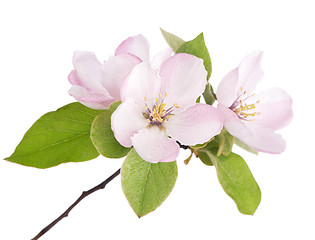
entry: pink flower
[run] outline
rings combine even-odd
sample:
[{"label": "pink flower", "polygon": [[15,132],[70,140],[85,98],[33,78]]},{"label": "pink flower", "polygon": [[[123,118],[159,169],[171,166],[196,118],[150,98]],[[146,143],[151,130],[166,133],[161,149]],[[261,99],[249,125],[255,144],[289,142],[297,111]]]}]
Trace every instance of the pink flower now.
[{"label": "pink flower", "polygon": [[149,162],[167,162],[176,160],[179,152],[179,145],[175,142],[178,141],[184,145],[193,145],[203,143],[209,140],[220,132],[223,126],[222,122],[222,118],[218,110],[209,105],[196,103],[197,97],[201,95],[205,89],[207,73],[203,65],[203,61],[196,57],[184,53],[177,54],[167,59],[158,70],[154,68],[147,62],[143,62],[134,67],[122,88],[121,93],[123,102],[112,115],[112,129],[116,138],[120,144],[126,147],[133,146],[139,155],[145,160]]},{"label": "pink flower", "polygon": [[280,153],[284,151],[285,147],[285,141],[280,134],[275,133],[275,131],[287,125],[291,120],[293,115],[292,110],[292,100],[286,92],[279,88],[273,88],[262,92],[256,95],[252,93],[256,86],[257,82],[262,79],[263,73],[260,64],[262,57],[262,52],[258,51],[248,55],[241,61],[240,65],[225,76],[218,87],[216,94],[219,103],[218,108],[224,117],[224,126],[230,134],[238,138],[251,147],[258,151],[273,153]]},{"label": "pink flower", "polygon": [[107,109],[111,103],[121,100],[120,89],[122,83],[134,66],[143,61],[147,61],[149,58],[149,45],[146,39],[141,34],[136,36],[130,37],[121,43],[116,50],[115,55],[110,57],[107,62],[101,63],[98,61],[94,53],[80,51],[74,53],[73,60],[74,70],[70,72],[68,78],[70,83],[73,85],[68,93],[81,103],[93,109]]}]

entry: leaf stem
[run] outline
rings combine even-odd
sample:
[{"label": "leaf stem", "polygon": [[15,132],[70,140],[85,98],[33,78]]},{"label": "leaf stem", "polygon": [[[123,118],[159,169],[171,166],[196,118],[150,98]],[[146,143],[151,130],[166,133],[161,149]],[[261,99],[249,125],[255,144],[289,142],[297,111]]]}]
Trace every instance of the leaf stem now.
[{"label": "leaf stem", "polygon": [[56,219],[47,226],[40,231],[32,240],[36,240],[40,238],[42,236],[58,223],[59,221],[68,216],[70,212],[79,202],[92,193],[98,190],[103,189],[104,189],[106,185],[110,182],[121,173],[119,168],[117,171],[104,181],[98,185],[87,191],[84,191],[78,199],[62,214]]}]

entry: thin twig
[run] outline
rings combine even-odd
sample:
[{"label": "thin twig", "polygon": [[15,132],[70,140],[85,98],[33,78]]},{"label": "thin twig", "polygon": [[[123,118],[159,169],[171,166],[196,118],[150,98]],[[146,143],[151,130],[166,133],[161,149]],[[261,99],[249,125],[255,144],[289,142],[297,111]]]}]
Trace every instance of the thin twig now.
[{"label": "thin twig", "polygon": [[61,220],[66,217],[67,217],[70,212],[79,202],[92,193],[98,190],[106,188],[104,187],[117,176],[120,174],[120,169],[117,170],[117,171],[104,181],[98,185],[91,189],[87,191],[84,191],[78,199],[62,214],[56,219],[47,226],[40,231],[32,240],[36,240],[40,238],[42,236]]}]

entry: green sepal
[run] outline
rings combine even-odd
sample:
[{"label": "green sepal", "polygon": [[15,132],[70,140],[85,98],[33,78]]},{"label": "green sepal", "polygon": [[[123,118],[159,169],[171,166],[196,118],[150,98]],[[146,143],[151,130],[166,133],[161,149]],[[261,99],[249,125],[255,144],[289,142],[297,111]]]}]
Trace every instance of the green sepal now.
[{"label": "green sepal", "polygon": [[179,47],[185,43],[185,41],[177,36],[166,31],[161,28],[160,29],[160,30],[164,38],[168,44],[173,50],[175,52],[177,51]]},{"label": "green sepal", "polygon": [[249,146],[245,144],[245,143],[238,139],[239,138],[234,137],[234,143],[238,146],[242,148],[247,151],[256,155],[258,155],[258,151],[257,151]]},{"label": "green sepal", "polygon": [[126,156],[130,149],[122,146],[116,139],[113,132],[111,128],[111,117],[113,112],[114,112],[121,102],[114,102],[109,108],[109,109],[104,111],[97,115],[92,124],[91,129],[91,139],[99,153],[108,158],[120,158]]},{"label": "green sepal", "polygon": [[176,161],[170,162],[166,162],[152,163],[144,161],[133,148],[128,154],[121,169],[121,178],[122,188],[124,193],[132,208],[139,218],[153,211],[164,202],[174,187],[178,173]]},{"label": "green sepal", "polygon": [[39,168],[47,168],[59,165],[59,164],[69,162],[80,162],[93,159],[99,156],[98,152],[91,141],[90,134],[91,125],[94,119],[101,111],[91,109],[77,102],[62,107],[55,111],[47,113],[37,120],[26,133],[21,141],[16,148],[13,154],[5,160],[28,166]]},{"label": "green sepal", "polygon": [[203,33],[201,33],[194,39],[190,41],[186,42],[180,46],[176,52],[177,53],[185,53],[193,55],[202,59],[206,70],[208,74],[207,75],[207,80],[210,78],[212,70],[212,65],[210,56],[207,48],[205,43]]},{"label": "green sepal", "polygon": [[219,157],[209,151],[208,153],[211,158],[212,162],[216,168],[218,179],[225,192],[234,200],[238,208],[241,213],[249,215],[253,215],[261,201],[261,191],[250,170],[245,162],[242,157],[234,153],[231,153],[227,156],[221,155]]},{"label": "green sepal", "polygon": [[220,156],[221,154],[225,156],[227,156],[231,153],[233,145],[233,141],[234,137],[227,132],[225,128],[221,129],[221,133],[217,135],[207,143],[204,145],[198,145],[191,147],[192,151],[195,153],[196,157],[200,158],[201,161],[207,165],[213,165],[211,161],[211,159],[207,153],[207,151],[212,151],[210,152],[215,153],[216,156]]},{"label": "green sepal", "polygon": [[208,82],[205,89],[204,93],[203,91],[203,96],[205,100],[206,104],[213,105],[214,101],[215,103],[216,97],[216,96],[211,85]]},{"label": "green sepal", "polygon": [[234,141],[233,140],[234,137],[227,132],[225,128],[223,128],[221,132],[218,136],[218,147],[217,156],[219,156],[222,154],[225,156],[229,155],[231,153]]}]

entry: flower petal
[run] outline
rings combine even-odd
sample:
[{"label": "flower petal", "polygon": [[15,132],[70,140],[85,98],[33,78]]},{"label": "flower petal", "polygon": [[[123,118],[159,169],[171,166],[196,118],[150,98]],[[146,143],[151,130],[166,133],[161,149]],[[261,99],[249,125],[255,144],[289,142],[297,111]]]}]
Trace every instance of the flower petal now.
[{"label": "flower petal", "polygon": [[160,130],[160,128],[156,126],[153,126],[149,128],[145,128],[141,130],[132,137],[132,142],[135,149],[141,158],[147,161],[152,163],[163,162],[170,162],[176,160],[179,153],[179,145],[172,139],[167,137],[164,131]]},{"label": "flower petal", "polygon": [[105,88],[106,88],[112,97],[117,100],[117,101],[121,99],[120,94],[120,89],[123,82],[132,69],[136,64],[140,63],[140,60],[132,55],[128,54],[121,54],[119,55],[110,57],[107,62],[106,62],[102,65],[102,69],[104,74],[104,76],[101,82],[104,87]]},{"label": "flower petal", "polygon": [[156,69],[160,68],[160,67],[163,63],[164,62],[169,58],[171,57],[172,53],[172,48],[168,48],[156,54],[153,58],[151,62],[151,64],[152,68]]},{"label": "flower petal", "polygon": [[101,94],[90,92],[83,87],[78,85],[75,85],[71,87],[71,88],[68,92],[68,93],[81,103],[86,106],[93,109],[107,109],[114,101],[114,99],[108,95],[107,91],[104,88],[104,94]]},{"label": "flower petal", "polygon": [[253,92],[253,91],[256,87],[257,83],[261,80],[263,76],[263,72],[261,68],[261,61],[263,56],[263,52],[259,51],[255,51],[246,56],[241,62],[238,68],[238,76],[239,80],[237,86],[236,85],[236,90],[245,91],[249,93]]},{"label": "flower petal", "polygon": [[223,116],[224,120],[224,126],[229,133],[234,136],[240,139],[248,138],[252,137],[252,134],[243,121],[239,119],[237,115],[231,110],[222,104],[220,102],[217,107]]},{"label": "flower petal", "polygon": [[255,116],[255,123],[271,129],[276,130],[280,129],[286,126],[291,121],[293,116],[292,105],[292,100],[290,96],[283,90],[279,88],[271,88],[273,89],[266,90],[248,99],[248,104],[254,103],[256,108],[251,111],[256,112],[260,114]]},{"label": "flower petal", "polygon": [[146,127],[148,124],[147,120],[143,117],[141,109],[131,100],[127,100],[129,101],[124,102],[116,109],[112,115],[111,120],[112,129],[115,137],[120,144],[126,147],[132,147],[131,137],[139,130]]},{"label": "flower petal", "polygon": [[149,44],[146,38],[140,34],[139,35],[133,36],[128,38],[121,43],[116,50],[115,53],[116,56],[123,53],[132,54],[138,57],[143,61],[149,61]]},{"label": "flower petal", "polygon": [[68,82],[69,80],[70,84],[75,85],[80,85],[81,87],[81,81],[77,75],[76,70],[72,70],[69,74],[68,77]]},{"label": "flower petal", "polygon": [[96,93],[102,93],[104,88],[101,84],[102,77],[103,75],[101,67],[101,64],[97,59],[94,53],[90,52],[88,52],[78,51],[74,53],[73,60],[73,64],[78,78],[75,80],[81,80],[79,81],[75,81],[81,86],[85,88],[89,91],[92,91]]},{"label": "flower petal", "polygon": [[223,119],[219,111],[215,108],[209,105],[205,104],[196,104],[188,108],[184,111],[174,115],[171,119],[163,124],[166,129],[168,135],[177,140],[184,145],[193,145],[200,144],[204,143],[208,141],[214,136],[220,133],[223,126]]},{"label": "flower petal", "polygon": [[152,69],[149,62],[142,62],[135,66],[124,83],[121,90],[121,97],[123,101],[129,98],[133,99],[141,108],[147,104],[150,108],[155,104],[155,100],[158,96],[160,91],[161,81],[158,75],[157,70]]},{"label": "flower petal", "polygon": [[190,106],[194,105],[197,99],[203,92],[205,88],[207,82],[206,78],[207,74],[203,64],[203,60],[192,55],[181,53],[175,55],[171,57],[162,64],[160,71],[160,75],[162,79],[162,83],[161,90],[162,94],[167,93],[168,98],[165,98],[165,102],[168,106],[172,106],[175,102],[178,104],[181,110],[183,110]]},{"label": "flower petal", "polygon": [[237,98],[242,95],[250,96],[250,94],[255,88],[257,84],[263,77],[263,72],[260,65],[263,53],[259,50],[248,55],[240,62],[239,66],[230,72],[223,78],[218,87],[216,94],[218,101],[227,107],[230,107]]},{"label": "flower petal", "polygon": [[236,88],[238,80],[238,69],[236,68],[230,72],[223,78],[218,86],[216,93],[216,96],[218,100],[218,102],[226,106],[226,107],[230,107],[236,99],[237,97],[237,93]]},{"label": "flower petal", "polygon": [[277,154],[282,153],[285,149],[286,144],[284,139],[282,138],[280,134],[274,133],[273,129],[266,128],[262,126],[255,124],[255,122],[249,122],[245,123],[247,127],[251,132],[252,133],[252,137],[240,139],[241,140],[248,145],[258,151],[263,152]]}]

